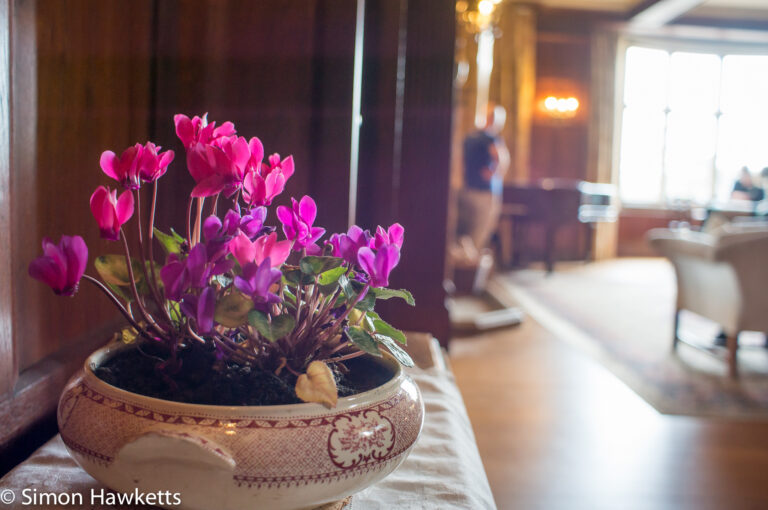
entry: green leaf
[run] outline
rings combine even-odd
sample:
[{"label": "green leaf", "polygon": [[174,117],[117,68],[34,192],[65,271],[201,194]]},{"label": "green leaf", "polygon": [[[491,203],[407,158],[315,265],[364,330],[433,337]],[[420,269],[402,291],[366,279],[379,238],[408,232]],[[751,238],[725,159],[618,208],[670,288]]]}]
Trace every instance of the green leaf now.
[{"label": "green leaf", "polygon": [[127,302],[132,301],[132,298],[127,295],[121,288],[116,285],[110,284],[111,283],[106,283],[106,284],[113,293],[120,298]]},{"label": "green leaf", "polygon": [[328,286],[337,283],[339,279],[344,273],[346,270],[344,267],[340,266],[333,269],[323,272],[319,274],[317,279],[317,283],[322,286]]},{"label": "green leaf", "polygon": [[376,340],[366,331],[360,327],[355,326],[347,328],[347,335],[352,343],[353,343],[362,350],[375,356],[380,357],[382,356],[381,352],[378,347]]},{"label": "green leaf", "polygon": [[413,367],[414,363],[408,353],[404,350],[390,337],[382,335],[375,335],[377,340],[380,341],[401,364],[407,367]]},{"label": "green leaf", "polygon": [[176,301],[171,300],[167,300],[169,314],[173,320],[178,321],[182,320],[182,314],[180,308],[180,303]]},{"label": "green leaf", "polygon": [[252,310],[248,315],[248,322],[264,337],[273,342],[284,337],[293,331],[295,324],[295,320],[292,315],[285,314],[274,317],[272,317],[257,310]]},{"label": "green leaf", "polygon": [[355,308],[366,312],[371,311],[374,309],[376,298],[373,294],[369,292],[364,298],[355,305]]},{"label": "green leaf", "polygon": [[315,277],[310,274],[305,274],[299,269],[291,269],[293,270],[283,272],[283,280],[287,283],[294,285],[309,285],[315,282]]},{"label": "green leaf", "polygon": [[166,234],[155,227],[153,230],[154,234],[165,250],[167,254],[176,254],[180,253],[184,239],[171,229],[172,235]]},{"label": "green leaf", "polygon": [[403,332],[395,328],[386,322],[379,318],[373,320],[373,324],[375,332],[384,336],[389,337],[399,342],[404,345],[408,344],[407,343],[407,338]]},{"label": "green leaf", "polygon": [[299,263],[302,272],[309,275],[317,275],[338,267],[343,263],[343,259],[337,257],[315,256],[306,256],[301,259]]},{"label": "green leaf", "polygon": [[[105,283],[123,287],[131,285],[126,261],[123,255],[110,254],[97,257],[94,262],[95,268]],[[131,260],[133,274],[137,284],[143,279],[141,262],[134,259]]]},{"label": "green leaf", "polygon": [[300,269],[295,269],[284,272],[283,277],[286,282],[295,285],[308,285],[314,283],[314,276],[303,273]]},{"label": "green leaf", "polygon": [[253,308],[253,301],[249,298],[238,292],[232,292],[224,297],[216,303],[215,313],[214,317],[217,323],[229,328],[235,328],[245,324],[248,320],[248,314]]},{"label": "green leaf", "polygon": [[371,291],[373,292],[377,299],[387,300],[395,297],[400,298],[404,300],[411,306],[415,306],[415,301],[412,295],[408,290],[402,289],[376,288],[372,288]]}]

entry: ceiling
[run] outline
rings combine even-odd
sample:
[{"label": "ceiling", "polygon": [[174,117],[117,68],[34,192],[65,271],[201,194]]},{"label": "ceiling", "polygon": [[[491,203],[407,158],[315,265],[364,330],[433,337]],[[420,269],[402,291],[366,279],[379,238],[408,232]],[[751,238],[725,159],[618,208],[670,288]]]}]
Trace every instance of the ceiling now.
[{"label": "ceiling", "polygon": [[[688,12],[687,16],[699,18],[761,20],[768,20],[768,0],[703,0],[701,5]],[[539,5],[550,8],[585,10],[626,13],[641,4],[644,0],[533,0]]]}]

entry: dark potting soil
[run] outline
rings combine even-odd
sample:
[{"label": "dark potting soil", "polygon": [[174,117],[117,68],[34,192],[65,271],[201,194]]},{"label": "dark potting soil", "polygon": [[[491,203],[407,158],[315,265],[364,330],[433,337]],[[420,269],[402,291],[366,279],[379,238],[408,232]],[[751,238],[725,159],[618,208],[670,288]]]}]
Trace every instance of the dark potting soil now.
[{"label": "dark potting soil", "polygon": [[[100,379],[123,390],[155,398],[186,403],[212,405],[275,405],[301,403],[294,391],[296,377],[284,370],[280,377],[252,366],[244,366],[232,363],[221,364],[214,370],[214,356],[200,349],[193,349],[180,353],[181,369],[172,376],[165,375],[156,369],[157,360],[143,354],[136,349],[126,349],[117,353],[93,371]],[[366,357],[345,360],[344,365],[348,370],[343,372],[338,366],[331,366],[335,376],[339,397],[344,397],[372,389],[388,381],[393,375],[390,369]]]}]

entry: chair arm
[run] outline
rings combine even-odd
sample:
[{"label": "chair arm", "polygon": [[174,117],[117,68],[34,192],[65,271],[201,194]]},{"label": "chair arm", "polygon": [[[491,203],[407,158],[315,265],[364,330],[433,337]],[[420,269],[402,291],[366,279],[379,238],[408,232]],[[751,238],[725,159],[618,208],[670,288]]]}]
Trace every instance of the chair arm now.
[{"label": "chair arm", "polygon": [[656,252],[668,258],[673,259],[682,256],[714,261],[717,239],[710,235],[699,232],[683,230],[679,231],[675,231],[667,229],[653,229],[648,232],[647,237],[648,242]]}]

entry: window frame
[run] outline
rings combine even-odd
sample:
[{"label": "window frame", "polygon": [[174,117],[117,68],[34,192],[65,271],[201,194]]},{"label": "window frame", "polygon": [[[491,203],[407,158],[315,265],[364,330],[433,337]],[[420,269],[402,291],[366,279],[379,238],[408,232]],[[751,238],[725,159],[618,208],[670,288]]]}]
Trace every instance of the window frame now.
[{"label": "window frame", "polygon": [[[768,56],[768,43],[762,33],[758,38],[749,31],[732,31],[731,35],[737,39],[720,40],[695,37],[667,35],[656,36],[643,34],[623,34],[618,37],[617,46],[614,100],[613,110],[614,114],[614,125],[612,145],[612,180],[617,186],[617,195],[624,209],[647,209],[668,210],[679,209],[680,207],[664,197],[664,183],[666,179],[666,168],[662,166],[662,177],[658,200],[650,202],[623,201],[620,191],[620,172],[621,142],[623,126],[623,114],[626,106],[624,102],[624,93],[626,73],[626,53],[631,46],[662,50],[670,54],[677,52],[703,53],[716,55],[722,60],[727,55],[751,55]],[[713,200],[716,183],[716,166],[713,165]],[[668,106],[665,110],[665,131],[668,121]],[[715,114],[719,122],[722,113],[719,108]],[[717,148],[715,148],[714,162],[717,158]],[[663,145],[666,149],[666,137]]]}]

